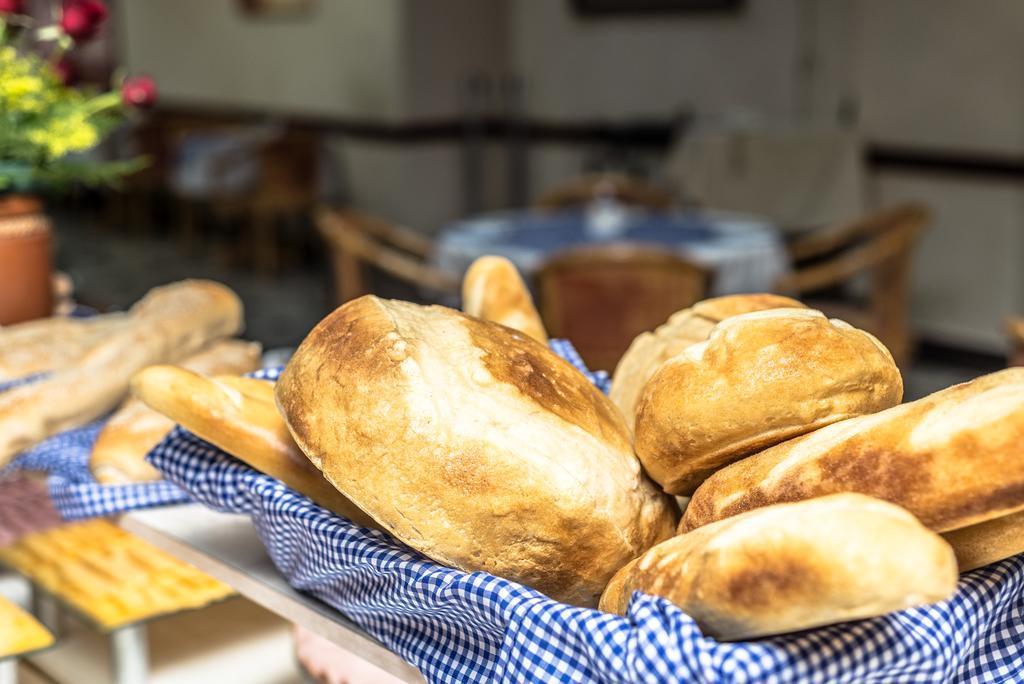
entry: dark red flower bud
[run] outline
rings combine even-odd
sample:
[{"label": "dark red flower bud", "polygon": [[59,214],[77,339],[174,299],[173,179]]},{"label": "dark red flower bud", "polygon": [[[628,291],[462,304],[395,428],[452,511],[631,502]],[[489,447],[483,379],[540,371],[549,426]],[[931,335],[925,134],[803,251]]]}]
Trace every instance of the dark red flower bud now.
[{"label": "dark red flower bud", "polygon": [[24,4],[23,0],[0,0],[0,15],[11,15],[24,14]]},{"label": "dark red flower bud", "polygon": [[123,103],[127,106],[137,108],[147,108],[152,106],[156,102],[157,96],[157,91],[155,83],[153,79],[147,76],[126,79],[122,85],[121,90]]},{"label": "dark red flower bud", "polygon": [[87,40],[93,37],[107,17],[107,7],[98,0],[65,0],[60,24],[64,32],[73,39],[78,41]]},{"label": "dark red flower bud", "polygon": [[79,72],[77,66],[70,60],[66,57],[62,57],[53,67],[54,71],[61,82],[66,86],[73,86],[79,81]]}]

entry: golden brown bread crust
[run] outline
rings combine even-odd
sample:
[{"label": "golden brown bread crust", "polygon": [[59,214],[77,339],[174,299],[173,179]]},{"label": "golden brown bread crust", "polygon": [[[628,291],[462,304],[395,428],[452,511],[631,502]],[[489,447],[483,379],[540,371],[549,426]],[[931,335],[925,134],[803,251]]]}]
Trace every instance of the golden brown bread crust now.
[{"label": "golden brown bread crust", "polygon": [[467,314],[498,323],[517,330],[543,343],[547,343],[548,337],[540,316],[536,309],[531,295],[516,268],[508,258],[497,256],[484,256],[475,260],[465,274],[462,285],[463,309]]},{"label": "golden brown bread crust", "polygon": [[54,372],[72,365],[105,338],[127,325],[128,315],[121,313],[112,313],[85,318],[55,317],[14,325],[0,329],[0,381],[6,381],[45,372]]},{"label": "golden brown bread crust", "polygon": [[527,584],[563,601],[592,606],[615,569],[672,532],[675,504],[647,481],[630,449],[628,433],[615,407],[575,369],[526,334],[441,307],[425,307],[368,296],[346,303],[322,321],[296,351],[277,384],[277,401],[299,446],[332,483],[397,538],[439,562],[470,571],[483,570]]},{"label": "golden brown bread crust", "polygon": [[118,405],[127,393],[130,378],[138,370],[157,363],[174,363],[194,353],[212,341],[237,334],[242,330],[243,314],[241,301],[229,288],[213,281],[191,280],[153,289],[130,310],[128,325],[103,340],[73,365],[41,381],[0,394],[0,468],[11,460],[17,453],[58,432],[80,426],[103,415]]},{"label": "golden brown bread crust", "polygon": [[726,465],[775,444],[847,418],[872,413],[898,404],[902,397],[902,378],[890,354],[872,335],[808,309],[776,309],[729,317],[717,325],[706,342],[692,345],[662,365],[646,385],[637,410],[635,448],[647,472],[669,493],[690,495],[705,478]]},{"label": "golden brown bread crust", "polygon": [[[90,470],[101,484],[121,484],[159,480],[162,475],[144,460],[149,451],[163,439],[174,426],[174,421],[148,407],[138,399],[129,398],[112,416],[97,436],[90,458]],[[205,375],[238,375],[256,370],[260,365],[261,347],[260,343],[238,340],[223,340],[215,343],[181,362],[181,368]]]},{"label": "golden brown bread crust", "polygon": [[295,445],[282,418],[276,408],[272,383],[261,380],[231,376],[209,377],[174,366],[153,366],[137,374],[132,380],[132,394],[151,408],[259,471],[276,478],[320,505],[364,526],[375,527],[373,521],[331,486]]},{"label": "golden brown bread crust", "polygon": [[932,529],[942,532],[965,527],[1024,509],[1024,460],[1021,456],[1024,443],[1024,368],[1014,368],[990,374],[873,415],[851,419],[776,446],[732,465],[713,475],[695,492],[686,511],[682,529],[691,529],[758,507],[785,501],[795,501],[841,491],[857,491],[902,505]]},{"label": "golden brown bread crust", "polygon": [[695,619],[705,634],[723,640],[746,639],[869,617],[948,598],[956,588],[957,568],[952,548],[903,509],[878,500],[855,494],[839,494],[797,503],[771,506],[721,521],[663,542],[620,570],[609,584],[601,600],[600,609],[625,615],[634,590],[664,597]]},{"label": "golden brown bread crust", "polygon": [[801,308],[803,304],[791,298],[767,293],[730,295],[700,301],[691,307],[675,313],[662,325],[652,332],[641,333],[631,344],[615,368],[609,396],[626,418],[629,428],[634,428],[636,408],[644,387],[662,363],[679,353],[688,346],[706,340],[716,324],[728,317],[756,311],[779,308]]},{"label": "golden brown bread crust", "polygon": [[942,534],[943,538],[950,544],[956,555],[959,568],[961,572],[969,571],[1024,552],[1024,511],[1011,514]]}]

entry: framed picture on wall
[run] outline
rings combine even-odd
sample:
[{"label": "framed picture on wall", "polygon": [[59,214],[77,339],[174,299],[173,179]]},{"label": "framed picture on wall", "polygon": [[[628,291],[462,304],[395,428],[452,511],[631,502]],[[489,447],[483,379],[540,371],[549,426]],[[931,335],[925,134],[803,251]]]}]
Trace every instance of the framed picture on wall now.
[{"label": "framed picture on wall", "polygon": [[256,17],[291,17],[298,16],[308,13],[312,8],[314,0],[237,0],[243,14]]},{"label": "framed picture on wall", "polygon": [[569,0],[578,14],[588,16],[655,14],[697,12],[721,12],[739,10],[746,0]]}]

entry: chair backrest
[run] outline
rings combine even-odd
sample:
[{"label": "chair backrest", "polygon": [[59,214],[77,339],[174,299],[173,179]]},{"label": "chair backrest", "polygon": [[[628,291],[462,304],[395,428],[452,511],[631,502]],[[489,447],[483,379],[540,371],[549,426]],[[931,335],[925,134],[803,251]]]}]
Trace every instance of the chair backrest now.
[{"label": "chair backrest", "polygon": [[909,351],[909,308],[910,272],[913,248],[929,221],[929,212],[921,205],[909,203],[884,209],[852,222],[819,231],[790,245],[790,254],[795,261],[809,261],[807,266],[799,266],[782,278],[777,285],[778,291],[799,297],[828,288],[845,284],[858,276],[867,275],[870,279],[869,300],[862,325],[878,336],[900,362]]},{"label": "chair backrest", "polygon": [[554,210],[580,207],[602,197],[612,198],[624,204],[645,207],[656,210],[667,210],[673,203],[672,197],[666,192],[642,180],[624,175],[610,173],[587,175],[573,179],[546,192],[535,202],[534,208],[544,210]]},{"label": "chair backrest", "polygon": [[258,177],[252,194],[255,201],[274,208],[308,208],[316,203],[319,190],[321,138],[310,132],[285,128],[260,143],[257,150]]},{"label": "chair backrest", "polygon": [[537,279],[542,318],[551,336],[570,338],[590,367],[611,371],[634,337],[661,324],[673,313],[703,298],[709,286],[710,274],[708,270],[672,252],[643,245],[625,243],[577,247],[555,255],[540,270]]},{"label": "chair backrest", "polygon": [[[428,264],[423,258],[425,253],[413,254],[409,248],[414,242],[420,249],[424,245],[412,237],[412,231],[389,224],[381,219],[353,210],[321,209],[316,216],[317,228],[329,246],[335,284],[337,302],[340,304],[370,292],[372,288],[365,272],[365,266],[374,267],[403,282],[443,294],[458,294],[460,285],[459,278]],[[397,242],[406,241],[407,246],[385,242],[388,237],[398,236]]]}]

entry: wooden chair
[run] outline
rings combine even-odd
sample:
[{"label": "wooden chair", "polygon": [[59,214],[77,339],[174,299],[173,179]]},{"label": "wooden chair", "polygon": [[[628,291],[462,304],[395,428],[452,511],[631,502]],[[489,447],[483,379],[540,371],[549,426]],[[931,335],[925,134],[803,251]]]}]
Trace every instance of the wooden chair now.
[{"label": "wooden chair", "polygon": [[426,262],[432,246],[429,239],[409,229],[389,223],[379,218],[355,210],[321,209],[316,214],[317,228],[329,246],[335,286],[337,304],[343,303],[373,291],[366,273],[369,267],[376,268],[394,278],[417,288],[430,290],[442,296],[455,296],[460,291],[461,279]]},{"label": "wooden chair", "polygon": [[1024,366],[1024,318],[1018,317],[1012,317],[1006,320],[1005,328],[1009,344],[1008,348],[1007,361],[1009,366]]},{"label": "wooden chair", "polygon": [[[247,253],[257,270],[263,273],[272,273],[279,270],[282,252],[280,227],[296,232],[301,229],[317,201],[318,183],[318,160],[320,141],[316,135],[301,131],[286,130],[269,136],[258,144],[254,152],[257,175],[254,186],[239,195],[224,195],[212,198],[209,203],[212,212],[225,222],[235,222],[243,227],[240,237],[243,242],[239,247]],[[236,161],[228,155],[222,160],[225,168]]]},{"label": "wooden chair", "polygon": [[[898,364],[902,366],[908,359],[912,346],[909,322],[909,296],[911,259],[914,245],[930,219],[927,209],[917,204],[905,204],[882,210],[847,224],[823,230],[792,243],[789,247],[796,268],[777,282],[777,291],[803,299],[809,305],[875,334],[890,350]],[[860,276],[868,280],[866,297],[859,303],[847,297],[815,298],[816,293],[845,287]]]},{"label": "wooden chair", "polygon": [[540,270],[537,280],[542,319],[552,337],[566,337],[573,342],[590,368],[611,371],[634,338],[643,331],[650,330],[665,322],[671,314],[705,297],[712,276],[708,270],[669,251],[636,244],[621,243],[576,247],[554,256]]},{"label": "wooden chair", "polygon": [[663,211],[669,209],[673,203],[672,197],[666,192],[639,179],[620,174],[589,174],[571,180],[544,193],[534,204],[534,208],[544,210],[557,210],[584,206],[599,197],[610,197],[624,204],[645,207],[650,209]]}]

